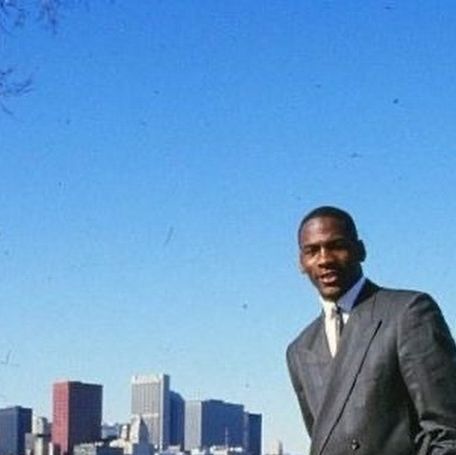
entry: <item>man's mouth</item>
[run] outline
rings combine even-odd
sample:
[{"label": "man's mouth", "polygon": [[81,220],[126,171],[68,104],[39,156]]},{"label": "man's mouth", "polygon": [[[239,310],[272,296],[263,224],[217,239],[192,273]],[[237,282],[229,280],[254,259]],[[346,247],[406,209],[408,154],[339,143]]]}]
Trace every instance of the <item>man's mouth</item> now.
[{"label": "man's mouth", "polygon": [[327,285],[336,285],[339,280],[340,274],[336,271],[329,271],[323,273],[319,275],[319,280],[322,284]]}]

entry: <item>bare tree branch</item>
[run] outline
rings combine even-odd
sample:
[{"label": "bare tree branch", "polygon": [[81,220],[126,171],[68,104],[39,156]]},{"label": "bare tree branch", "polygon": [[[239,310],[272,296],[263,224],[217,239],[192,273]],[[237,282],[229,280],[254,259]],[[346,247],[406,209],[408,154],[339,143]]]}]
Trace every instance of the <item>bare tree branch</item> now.
[{"label": "bare tree branch", "polygon": [[[35,20],[42,22],[55,33],[61,16],[61,9],[72,1],[69,0],[0,0],[0,35],[10,35],[14,29],[24,26],[30,18],[35,18]],[[0,66],[0,110],[11,115],[11,113],[6,104],[7,99],[18,97],[30,92],[32,88],[32,76],[20,79],[12,66]],[[72,0],[74,1],[79,2],[79,0]]]},{"label": "bare tree branch", "polygon": [[32,88],[32,77],[30,76],[24,79],[15,79],[14,68],[8,68],[6,69],[0,69],[0,108],[4,113],[11,114],[11,111],[6,107],[5,100],[11,98],[18,97],[30,92]]},{"label": "bare tree branch", "polygon": [[62,0],[40,0],[39,3],[40,3],[38,12],[39,16],[38,15],[39,19],[45,22],[45,24],[49,25],[52,31],[54,32],[56,31],[60,15],[60,10],[62,6]]},{"label": "bare tree branch", "polygon": [[22,4],[23,3],[16,0],[0,0],[0,28],[3,33],[9,33],[11,26],[14,27],[22,26],[25,22],[26,16],[26,11]]}]

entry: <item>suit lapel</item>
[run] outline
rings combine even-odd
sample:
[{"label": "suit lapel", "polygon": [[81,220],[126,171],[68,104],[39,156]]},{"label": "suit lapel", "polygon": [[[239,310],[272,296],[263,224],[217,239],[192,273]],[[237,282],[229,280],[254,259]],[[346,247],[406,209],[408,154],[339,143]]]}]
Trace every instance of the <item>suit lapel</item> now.
[{"label": "suit lapel", "polygon": [[325,328],[324,317],[323,312],[318,321],[318,326],[310,343],[308,347],[306,363],[329,363],[332,359],[326,335]]},{"label": "suit lapel", "polygon": [[375,314],[375,302],[377,287],[370,282],[366,282],[347,323],[336,354],[328,370],[327,387],[317,416],[314,425],[311,454],[320,454],[326,444],[331,432],[339,420],[362,366],[369,347],[382,321]]}]

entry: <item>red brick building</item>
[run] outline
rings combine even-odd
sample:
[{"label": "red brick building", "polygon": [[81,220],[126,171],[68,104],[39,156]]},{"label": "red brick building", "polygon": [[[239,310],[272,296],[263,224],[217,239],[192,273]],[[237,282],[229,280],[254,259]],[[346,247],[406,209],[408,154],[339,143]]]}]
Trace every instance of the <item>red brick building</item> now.
[{"label": "red brick building", "polygon": [[59,382],[53,385],[53,407],[52,440],[55,455],[72,455],[74,445],[79,443],[99,441],[101,437],[102,409],[102,386],[94,384],[86,384],[81,382],[71,381]]}]

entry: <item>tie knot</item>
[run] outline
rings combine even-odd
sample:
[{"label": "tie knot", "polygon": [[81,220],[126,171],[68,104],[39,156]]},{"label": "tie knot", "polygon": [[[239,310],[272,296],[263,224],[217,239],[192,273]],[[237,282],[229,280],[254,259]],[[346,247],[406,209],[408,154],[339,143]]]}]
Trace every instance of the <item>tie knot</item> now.
[{"label": "tie knot", "polygon": [[342,315],[342,311],[341,307],[336,304],[332,304],[330,308],[330,317],[333,318],[339,317]]}]

